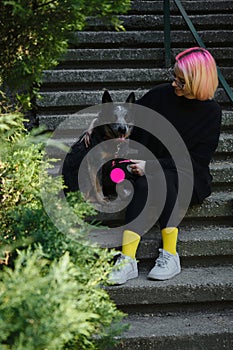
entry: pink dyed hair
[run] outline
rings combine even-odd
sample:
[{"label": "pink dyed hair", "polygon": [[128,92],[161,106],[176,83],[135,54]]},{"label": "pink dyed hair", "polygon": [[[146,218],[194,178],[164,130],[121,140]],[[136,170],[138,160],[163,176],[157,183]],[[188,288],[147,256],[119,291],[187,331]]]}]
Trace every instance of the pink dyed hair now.
[{"label": "pink dyed hair", "polygon": [[192,97],[201,100],[205,100],[212,99],[218,86],[218,80],[217,69],[215,61],[212,55],[206,49],[199,47],[194,47],[184,51],[180,53],[176,56],[176,61],[174,69],[176,73],[181,73],[184,77],[185,83],[185,87],[190,93]]}]

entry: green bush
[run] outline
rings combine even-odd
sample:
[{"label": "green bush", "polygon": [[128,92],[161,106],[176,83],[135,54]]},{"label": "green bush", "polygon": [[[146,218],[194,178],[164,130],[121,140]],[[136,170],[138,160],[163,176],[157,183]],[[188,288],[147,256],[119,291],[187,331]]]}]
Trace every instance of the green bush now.
[{"label": "green bush", "polygon": [[26,104],[30,104],[30,98],[23,96],[22,92],[31,92],[32,88],[41,81],[43,70],[50,68],[55,65],[67,49],[69,38],[72,32],[82,30],[86,24],[86,20],[88,16],[95,16],[103,18],[113,24],[117,29],[121,27],[121,23],[117,17],[117,13],[125,13],[129,8],[130,0],[50,0],[2,0],[0,8],[0,31],[1,39],[0,62],[0,77],[5,84],[15,91],[21,91],[19,98],[21,103]]},{"label": "green bush", "polygon": [[[46,173],[51,162],[45,158],[44,137],[40,135],[40,130],[28,134],[23,126],[23,116],[15,110],[15,93],[21,107],[31,108],[31,99],[36,92],[42,78],[43,71],[55,65],[67,49],[70,35],[74,30],[81,30],[85,26],[87,17],[92,15],[110,20],[117,29],[122,28],[115,14],[126,12],[129,8],[130,0],[111,1],[107,0],[3,0],[0,7],[1,50],[0,55],[0,83],[6,91],[11,90],[8,100],[0,91],[0,221],[1,225],[0,244],[0,348],[16,350],[103,349],[114,341],[114,336],[122,330],[119,322],[123,316],[110,299],[107,293],[101,286],[105,284],[110,271],[112,254],[105,249],[101,249],[87,240],[89,226],[84,222],[85,217],[96,213],[91,206],[84,202],[80,194],[72,194],[68,200],[67,206],[58,195],[62,186],[60,178],[53,179]],[[45,210],[42,194],[46,200],[46,206],[50,207],[50,212]]]},{"label": "green bush", "polygon": [[[49,264],[41,248],[39,246],[34,252],[28,251],[19,252],[14,271],[8,268],[1,274],[0,287],[0,339],[1,349],[26,350],[80,349],[103,349],[102,344],[94,341],[94,336],[101,334],[105,341],[110,337],[104,329],[114,322],[119,321],[120,316],[104,291],[98,284],[94,285],[90,283],[84,284],[82,280],[82,270],[71,261],[68,252],[61,258]],[[118,332],[118,326],[112,324],[111,334]]]},{"label": "green bush", "polygon": [[[2,227],[2,231],[9,241],[11,235],[14,241],[20,238],[36,235],[39,231],[54,232],[55,228],[45,211],[41,197],[42,189],[46,190],[49,194],[56,195],[62,187],[61,178],[53,178],[49,176],[47,171],[51,164],[51,160],[46,160],[44,146],[46,140],[46,136],[36,135],[36,131],[27,134],[23,126],[22,117],[19,113],[13,114],[0,114],[0,125],[1,129],[0,140],[1,147],[0,156],[1,165],[0,170],[1,181],[0,186],[0,219]],[[59,200],[50,204],[55,208],[58,217],[71,217],[73,220],[65,222],[66,226],[72,227],[81,223],[84,228],[83,218],[87,215],[95,214],[93,208],[82,200],[81,195],[75,194],[76,201],[72,200],[76,216],[74,217],[70,215],[70,207],[63,208]]]},{"label": "green bush", "polygon": [[[96,212],[88,203],[84,202],[80,193],[74,194],[68,199],[68,205],[64,206],[62,198],[57,195],[62,187],[61,178],[54,179],[46,173],[50,163],[45,157],[43,137],[25,131],[22,125],[22,118],[18,113],[0,115],[0,220],[1,224],[0,245],[0,262],[7,263],[5,252],[10,252],[10,264],[0,272],[0,349],[34,350],[73,349],[104,349],[104,344],[111,342],[120,329],[119,322],[123,315],[109,298],[108,293],[100,286],[106,283],[107,277],[111,269],[110,261],[113,254],[88,241],[89,226],[84,220],[87,215],[92,215]],[[52,212],[46,213],[42,199],[42,193],[46,196],[46,206],[50,206]],[[60,223],[54,226],[54,217]],[[53,221],[49,218],[53,213]]]}]

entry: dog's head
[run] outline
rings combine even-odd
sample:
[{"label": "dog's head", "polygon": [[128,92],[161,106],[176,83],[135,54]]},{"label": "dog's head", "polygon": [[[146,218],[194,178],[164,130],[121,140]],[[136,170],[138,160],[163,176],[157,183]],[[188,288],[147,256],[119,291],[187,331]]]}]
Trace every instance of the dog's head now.
[{"label": "dog's head", "polygon": [[105,138],[110,139],[114,138],[123,140],[127,139],[130,135],[132,131],[133,125],[134,120],[131,105],[133,103],[135,103],[135,96],[133,92],[128,96],[124,104],[113,104],[112,98],[107,90],[103,92],[102,101],[102,109],[99,115],[99,121],[104,124],[104,128]]}]

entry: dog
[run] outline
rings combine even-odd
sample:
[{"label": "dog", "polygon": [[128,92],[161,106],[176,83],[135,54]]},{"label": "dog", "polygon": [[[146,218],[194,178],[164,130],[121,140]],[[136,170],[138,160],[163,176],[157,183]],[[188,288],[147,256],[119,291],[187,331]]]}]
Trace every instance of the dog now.
[{"label": "dog", "polygon": [[[65,158],[62,169],[62,174],[64,181],[65,188],[64,190],[65,194],[80,190],[79,181],[78,181],[80,165],[84,161],[86,171],[84,175],[88,177],[87,185],[83,192],[86,200],[93,202],[106,203],[106,199],[110,198],[112,193],[113,197],[116,193],[113,186],[107,181],[103,180],[102,175],[107,173],[110,165],[109,159],[119,157],[125,156],[128,148],[128,143],[127,141],[131,134],[133,129],[133,118],[131,104],[135,103],[135,94],[131,91],[125,102],[128,104],[113,104],[112,98],[107,90],[105,90],[102,97],[102,107],[94,123],[90,138],[89,147],[85,143],[85,139],[86,131],[82,134],[77,142],[71,147],[70,151]],[[90,151],[101,143],[93,157]],[[113,147],[109,147],[109,143],[102,141],[114,140]],[[101,159],[101,164],[107,163],[99,169],[99,162]]]}]

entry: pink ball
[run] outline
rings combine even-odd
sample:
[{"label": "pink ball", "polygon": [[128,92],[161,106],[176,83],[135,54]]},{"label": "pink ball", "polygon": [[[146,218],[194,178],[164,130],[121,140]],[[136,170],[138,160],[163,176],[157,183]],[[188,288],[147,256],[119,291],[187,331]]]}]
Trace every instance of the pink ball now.
[{"label": "pink ball", "polygon": [[111,171],[110,176],[111,180],[116,183],[122,183],[120,182],[124,181],[125,177],[125,172],[120,168],[116,168]]}]

